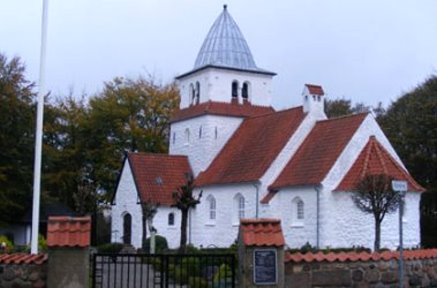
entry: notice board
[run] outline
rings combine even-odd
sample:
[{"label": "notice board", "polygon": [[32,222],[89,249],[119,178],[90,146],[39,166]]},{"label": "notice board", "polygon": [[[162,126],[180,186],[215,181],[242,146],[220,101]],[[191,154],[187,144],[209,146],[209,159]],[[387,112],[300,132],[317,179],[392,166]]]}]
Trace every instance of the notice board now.
[{"label": "notice board", "polygon": [[255,249],[253,255],[253,265],[254,263],[253,275],[254,283],[258,285],[268,285],[277,284],[277,249]]}]

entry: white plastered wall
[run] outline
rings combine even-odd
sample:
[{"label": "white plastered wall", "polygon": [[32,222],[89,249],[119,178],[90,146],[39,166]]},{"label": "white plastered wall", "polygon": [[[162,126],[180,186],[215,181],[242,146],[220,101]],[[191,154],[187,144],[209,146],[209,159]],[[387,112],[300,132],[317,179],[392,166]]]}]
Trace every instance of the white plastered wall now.
[{"label": "white plastered wall", "polygon": [[111,210],[112,217],[111,228],[111,242],[116,242],[123,243],[123,217],[126,213],[130,213],[132,217],[131,244],[136,248],[140,248],[142,243],[142,213],[141,206],[137,204],[138,196],[131,169],[127,159],[125,162],[115,196],[114,203]]},{"label": "white plastered wall", "polygon": [[[396,160],[403,165],[398,156],[378,125],[372,115],[369,114],[365,119],[325,178],[322,183],[322,191],[320,199],[320,217],[321,245],[333,247],[348,247],[360,245],[366,247],[373,248],[374,234],[374,224],[373,216],[362,212],[356,208],[351,198],[352,193],[348,192],[332,192],[339,184],[351,167],[368,141],[370,136],[374,135],[379,142],[390,154]],[[406,198],[406,213],[404,219],[405,228],[404,232],[405,246],[410,247],[420,245],[420,213],[419,209],[420,199],[420,193],[414,192],[408,192]],[[399,242],[398,226],[398,214],[395,212],[386,216],[382,223],[381,236],[381,247],[393,249],[397,247]]]},{"label": "white plastered wall", "polygon": [[178,80],[178,84],[181,95],[181,99],[180,108],[182,109],[190,106],[191,99],[190,84],[196,86],[196,82],[199,82],[200,86],[200,103],[209,101],[224,102],[230,103],[232,98],[232,83],[234,80],[238,81],[239,85],[240,102],[242,102],[241,93],[242,86],[245,81],[250,82],[249,96],[249,100],[253,105],[269,106],[271,105],[272,95],[272,80],[273,76],[263,74],[214,68],[213,67],[204,69]]},{"label": "white plastered wall", "polygon": [[[171,123],[171,130],[169,155],[187,155],[195,177],[201,172],[205,170],[227,142],[239,126],[243,120],[242,118],[211,115],[205,115],[178,122]],[[188,142],[185,134],[186,129],[189,129],[190,139]],[[201,128],[201,136],[199,131]]]},{"label": "white plastered wall", "polygon": [[[123,217],[127,212],[131,214],[132,218],[132,228],[131,237],[132,245],[136,248],[142,248],[142,212],[141,205],[137,204],[138,196],[131,169],[129,164],[126,162],[121,175],[115,198],[115,205],[112,206],[111,212],[112,216],[111,233],[111,242],[123,242]],[[157,234],[166,237],[170,249],[179,247],[181,215],[179,210],[175,208],[163,206],[160,206],[157,213],[154,218],[153,225],[157,230]],[[175,217],[175,221],[173,226],[168,225],[168,217],[169,213],[174,213]],[[147,226],[147,237],[150,237],[150,233]]]},{"label": "white plastered wall", "polygon": [[[154,218],[153,222],[153,226],[157,229],[157,235],[160,235],[166,238],[169,248],[174,249],[179,247],[180,239],[180,233],[181,215],[180,211],[176,208],[168,207],[164,206],[160,206],[157,213]],[[168,218],[170,213],[174,213],[174,225],[169,225]],[[149,231],[148,231],[147,237],[151,237]],[[188,228],[187,231],[188,234]]]},{"label": "white plastered wall", "polygon": [[[317,195],[316,190],[312,187],[296,187],[294,188],[287,188],[282,190],[273,197],[269,203],[270,217],[281,219],[281,224],[286,244],[289,248],[300,248],[308,242],[313,246],[317,246]],[[295,207],[292,203],[293,201],[297,197],[303,201],[304,205],[304,219],[301,221],[293,221],[292,214],[296,214]]]},{"label": "white plastered wall", "polygon": [[[235,202],[235,197],[239,194],[245,198],[245,218],[255,218],[256,189],[254,185],[250,183],[245,184],[223,185],[211,186],[202,188],[203,192],[200,204],[195,207],[191,212],[192,222],[192,234],[191,242],[198,247],[227,247],[234,243],[237,238],[239,226],[239,221],[237,216],[238,210]],[[208,200],[209,195],[214,196],[216,201],[216,217],[215,221],[209,219],[209,204]]]}]

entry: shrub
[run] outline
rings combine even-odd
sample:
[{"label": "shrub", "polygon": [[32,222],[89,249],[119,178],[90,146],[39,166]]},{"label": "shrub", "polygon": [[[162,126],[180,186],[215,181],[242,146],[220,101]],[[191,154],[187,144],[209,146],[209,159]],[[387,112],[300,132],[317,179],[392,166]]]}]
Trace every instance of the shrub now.
[{"label": "shrub", "polygon": [[218,283],[228,280],[224,277],[226,277],[230,278],[232,274],[232,270],[231,269],[228,265],[224,264],[222,264],[219,268],[217,272],[215,274],[213,278],[214,283]]},{"label": "shrub", "polygon": [[[168,244],[166,238],[160,235],[155,235],[155,251],[156,253],[160,253],[164,252],[168,250]],[[145,251],[150,251],[150,237],[146,239],[145,244]]]},{"label": "shrub", "polygon": [[[200,277],[192,277],[190,276],[188,280],[188,286],[190,287],[207,288],[209,287],[207,281],[204,279]],[[230,285],[229,287],[231,287]]]},{"label": "shrub", "polygon": [[9,238],[3,235],[0,235],[0,245],[2,246],[0,250],[0,253],[10,253],[14,248],[14,246],[11,240],[7,239]]},{"label": "shrub", "polygon": [[46,252],[47,250],[47,242],[43,235],[39,234],[38,237],[38,251],[41,252]]},{"label": "shrub", "polygon": [[332,248],[328,246],[327,247],[322,249],[318,249],[307,242],[307,243],[300,248],[298,249],[289,249],[288,251],[291,253],[300,253],[304,254],[309,253],[314,253],[321,252],[324,254],[332,253],[351,252],[361,253],[362,252],[366,252],[370,253],[372,249],[361,246],[354,246],[345,248],[345,247],[336,248]]},{"label": "shrub", "polygon": [[104,244],[97,247],[98,253],[105,253],[118,254],[122,249],[124,245],[123,243],[106,243],[108,244]]}]

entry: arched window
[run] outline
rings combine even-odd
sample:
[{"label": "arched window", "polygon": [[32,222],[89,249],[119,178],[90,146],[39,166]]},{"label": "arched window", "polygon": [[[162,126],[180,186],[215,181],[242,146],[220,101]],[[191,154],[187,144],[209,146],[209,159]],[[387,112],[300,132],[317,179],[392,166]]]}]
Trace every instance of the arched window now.
[{"label": "arched window", "polygon": [[250,85],[249,82],[245,82],[243,83],[242,92],[242,96],[243,100],[246,100],[246,102],[249,98],[250,89]]},{"label": "arched window", "polygon": [[185,144],[189,144],[190,142],[190,132],[189,128],[186,128],[185,131]]},{"label": "arched window", "polygon": [[216,202],[215,198],[211,195],[209,195],[207,199],[207,200],[209,207],[209,220],[213,220],[212,221],[216,220]]},{"label": "arched window", "polygon": [[200,102],[200,83],[198,82],[196,82],[196,90],[195,99],[196,97],[195,102],[195,104],[199,104]]},{"label": "arched window", "polygon": [[175,214],[172,212],[168,214],[168,226],[174,226],[175,222]]},{"label": "arched window", "polygon": [[234,224],[235,224],[239,223],[240,219],[245,218],[245,199],[242,195],[238,193],[234,198],[234,221],[233,219]]},{"label": "arched window", "polygon": [[239,87],[238,80],[237,82],[236,80],[232,82],[232,98],[238,98],[238,85]]},{"label": "arched window", "polygon": [[196,92],[193,84],[191,82],[190,87],[190,105],[194,105],[195,103]]},{"label": "arched window", "polygon": [[305,215],[304,207],[304,203],[300,197],[295,197],[292,201],[292,225],[300,226],[304,224],[303,223]]},{"label": "arched window", "polygon": [[301,200],[300,199],[297,203],[297,219],[299,220],[303,220],[304,218],[304,202]]},{"label": "arched window", "polygon": [[131,238],[132,222],[132,218],[130,214],[126,212],[123,216],[123,243],[126,244],[131,244]]}]

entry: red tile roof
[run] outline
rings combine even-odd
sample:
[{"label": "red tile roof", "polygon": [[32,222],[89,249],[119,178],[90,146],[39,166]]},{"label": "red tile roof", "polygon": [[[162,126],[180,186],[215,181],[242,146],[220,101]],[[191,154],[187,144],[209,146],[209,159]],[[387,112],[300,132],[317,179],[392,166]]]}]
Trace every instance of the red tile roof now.
[{"label": "red tile roof", "polygon": [[[308,253],[304,254],[298,253],[286,253],[285,258],[285,262],[293,262],[297,263],[304,262],[310,263],[311,262],[352,262],[361,261],[365,262],[370,261],[378,261],[380,260],[387,261],[395,259],[399,259],[399,251],[385,251],[380,253],[356,252],[348,252],[334,253],[332,252],[325,254],[321,252],[315,253]],[[405,260],[413,260],[426,259],[437,258],[437,249],[422,249],[420,250],[408,250],[404,251],[403,256]]]},{"label": "red tile roof", "polygon": [[196,185],[201,186],[216,184],[235,183],[256,181],[261,178],[265,172],[299,126],[306,115],[303,112],[302,107],[299,107],[256,117],[252,117],[245,120],[240,126],[206,170],[197,177]]},{"label": "red tile roof", "polygon": [[271,190],[276,190],[282,187],[304,185],[316,185],[320,184],[336,161],[343,150],[365,118],[368,114],[358,114],[349,116],[320,121],[318,122],[304,141],[295,154],[272,185],[268,188]]},{"label": "red tile roof", "polygon": [[274,112],[274,109],[270,106],[261,106],[253,105],[248,102],[241,104],[235,103],[217,102],[210,101],[199,104],[191,106],[177,111],[173,117],[172,116],[171,122],[176,122],[187,119],[207,114],[227,116],[244,117],[252,116],[261,115]]},{"label": "red tile roof", "polygon": [[241,219],[240,226],[240,236],[244,245],[249,246],[283,246],[285,242],[281,227],[280,220],[278,219],[270,219],[263,218],[259,219]]},{"label": "red tile roof", "polygon": [[186,156],[148,153],[129,153],[127,157],[132,171],[137,189],[142,202],[150,201],[154,203],[159,203],[160,205],[169,206],[173,204],[173,194],[177,189],[179,187],[186,183],[186,177],[187,173],[192,175],[192,171]]},{"label": "red tile roof", "polygon": [[47,234],[47,245],[50,247],[87,247],[90,245],[91,217],[71,217],[57,216],[49,217],[48,223]]},{"label": "red tile roof", "polygon": [[324,94],[324,92],[322,86],[318,85],[309,84],[305,84],[305,85],[308,89],[310,94],[314,95],[318,95],[323,96]]},{"label": "red tile roof", "polygon": [[335,190],[340,191],[353,191],[361,179],[367,175],[374,175],[383,174],[398,180],[405,180],[408,184],[408,190],[413,191],[422,192],[426,190],[416,182],[408,173],[386,150],[377,140],[374,136],[371,136],[368,142],[349,171]]},{"label": "red tile roof", "polygon": [[48,259],[48,255],[46,254],[29,254],[19,253],[16,253],[12,254],[1,254],[0,257],[0,264],[35,264],[39,265],[45,263]]}]

